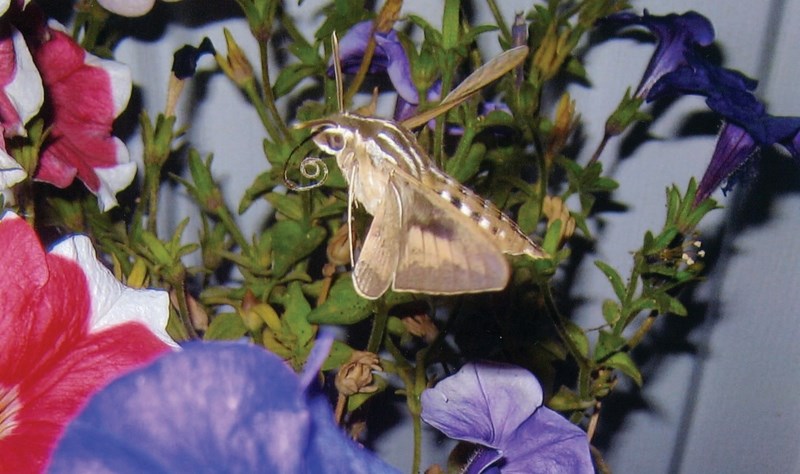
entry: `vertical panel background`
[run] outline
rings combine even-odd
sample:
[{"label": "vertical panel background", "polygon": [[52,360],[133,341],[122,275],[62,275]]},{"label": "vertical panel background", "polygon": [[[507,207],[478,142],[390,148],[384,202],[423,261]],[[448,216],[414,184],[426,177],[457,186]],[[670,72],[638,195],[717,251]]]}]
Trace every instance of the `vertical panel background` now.
[{"label": "vertical panel background", "polygon": [[[654,334],[653,342],[637,354],[645,371],[645,389],[624,389],[606,405],[605,429],[614,433],[603,442],[609,464],[619,473],[800,472],[800,344],[800,280],[798,273],[800,258],[800,173],[794,160],[769,152],[763,155],[764,168],[759,178],[726,197],[715,194],[727,208],[717,212],[702,234],[710,251],[722,252],[705,283],[691,297],[693,313],[686,320],[669,316]],[[664,218],[664,188],[674,183],[684,188],[690,176],[701,176],[716,142],[713,135],[684,136],[688,119],[705,110],[701,99],[689,97],[678,100],[647,129],[654,138],[632,148],[625,138],[612,142],[601,159],[622,186],[615,199],[631,204],[628,212],[606,215],[596,255],[625,271],[630,267],[630,251],[639,245],[643,231],[658,227]],[[637,9],[647,8],[655,15],[694,9],[713,20],[725,65],[764,80],[756,91],[776,114],[800,115],[800,96],[797,91],[797,46],[800,42],[800,0],[742,1],[634,0]],[[186,140],[203,153],[215,152],[214,167],[228,193],[229,204],[236,208],[242,191],[266,165],[261,149],[263,132],[257,118],[240,93],[221,76],[204,76],[192,86],[193,101],[184,104],[184,111],[196,114]],[[243,20],[227,16],[224,3],[186,0],[161,11],[176,14],[181,24],[168,27],[158,43],[147,40],[127,41],[121,45],[120,59],[131,64],[136,82],[147,86],[141,100],[154,115],[162,106],[172,52],[183,43],[197,43],[205,34],[221,46],[223,25],[257,58]],[[603,44],[586,58],[594,89],[574,87],[570,89],[588,126],[583,129],[587,155],[600,138],[603,123],[628,86],[635,87],[654,47],[621,39]],[[579,323],[589,326],[600,322],[599,303],[612,294],[603,276],[588,261],[581,273],[574,296],[586,299],[576,316]],[[398,467],[408,468],[409,458],[399,444],[410,441],[410,430],[403,427],[384,436],[377,449]],[[179,187],[167,189],[161,210],[173,224],[188,215],[197,220]],[[406,1],[405,13],[415,12],[438,24],[442,1]],[[309,35],[318,22],[319,1],[305,0],[300,12]],[[260,203],[247,212],[247,231],[256,231],[268,209]],[[527,10],[534,2],[518,0],[499,1],[509,22],[514,11]],[[191,27],[207,14],[217,15],[220,20],[200,28]],[[477,20],[489,18],[484,2],[474,1]],[[426,453],[425,463],[443,462],[441,451]],[[135,137],[130,143],[132,156],[141,157],[141,145]],[[290,9],[297,10],[296,2],[288,1]]]}]

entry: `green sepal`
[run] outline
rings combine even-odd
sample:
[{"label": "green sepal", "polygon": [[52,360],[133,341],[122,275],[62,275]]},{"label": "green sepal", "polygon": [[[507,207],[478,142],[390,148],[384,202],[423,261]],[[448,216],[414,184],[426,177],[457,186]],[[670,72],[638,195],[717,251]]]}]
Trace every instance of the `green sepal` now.
[{"label": "green sepal", "polygon": [[222,313],[213,318],[204,336],[204,340],[236,340],[241,338],[247,334],[248,330],[241,317],[236,313]]}]

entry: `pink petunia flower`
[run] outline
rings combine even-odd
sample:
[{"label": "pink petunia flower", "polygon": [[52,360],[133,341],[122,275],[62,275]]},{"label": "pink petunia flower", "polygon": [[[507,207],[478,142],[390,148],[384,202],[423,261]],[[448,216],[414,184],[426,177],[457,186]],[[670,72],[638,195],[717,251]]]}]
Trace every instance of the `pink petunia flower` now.
[{"label": "pink petunia flower", "polygon": [[47,124],[51,127],[49,138],[42,151],[35,179],[63,188],[69,186],[77,176],[90,191],[97,195],[101,209],[105,211],[117,205],[115,194],[128,186],[136,175],[136,166],[130,159],[127,149],[121,140],[111,135],[113,121],[127,106],[131,90],[131,75],[127,66],[113,61],[100,59],[86,52],[68,34],[48,26],[42,38],[28,38],[35,62],[42,77],[46,97]]},{"label": "pink petunia flower", "polygon": [[75,237],[62,241],[53,251],[46,253],[31,227],[15,214],[7,213],[0,221],[0,472],[30,473],[42,471],[67,423],[72,420],[92,395],[117,376],[144,365],[168,350],[169,346],[139,321],[151,321],[166,338],[163,330],[168,312],[168,299],[165,293],[151,290],[134,290],[122,287],[88,250],[92,247],[85,237]]}]

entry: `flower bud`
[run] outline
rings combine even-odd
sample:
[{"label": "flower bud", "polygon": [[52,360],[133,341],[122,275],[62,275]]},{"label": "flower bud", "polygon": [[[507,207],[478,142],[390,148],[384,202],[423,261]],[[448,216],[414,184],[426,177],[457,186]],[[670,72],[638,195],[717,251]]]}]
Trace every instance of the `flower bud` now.
[{"label": "flower bud", "polygon": [[568,208],[560,197],[548,195],[544,197],[542,212],[548,219],[548,226],[552,225],[555,220],[560,220],[561,224],[561,229],[559,235],[559,246],[563,245],[563,242],[573,235],[576,224],[575,219],[571,216]]},{"label": "flower bud", "polygon": [[373,384],[372,370],[382,371],[379,358],[375,353],[360,351],[354,351],[348,362],[341,367],[335,378],[335,385],[340,394],[348,396],[358,393],[372,393],[378,390],[377,386]]},{"label": "flower bud", "polygon": [[218,53],[214,53],[220,67],[223,71],[233,82],[242,87],[255,80],[254,75],[253,68],[251,64],[228,30],[224,28],[224,32],[228,53],[227,58]]}]

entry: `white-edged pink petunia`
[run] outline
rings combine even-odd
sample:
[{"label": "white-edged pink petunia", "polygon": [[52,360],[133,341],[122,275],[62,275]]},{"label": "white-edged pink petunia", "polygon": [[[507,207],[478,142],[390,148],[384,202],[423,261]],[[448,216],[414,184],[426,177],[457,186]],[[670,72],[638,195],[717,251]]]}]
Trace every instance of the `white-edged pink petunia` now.
[{"label": "white-edged pink petunia", "polygon": [[[93,394],[118,376],[149,362],[170,348],[140,321],[152,321],[162,333],[168,313],[168,299],[155,290],[122,290],[109,274],[99,270],[85,238],[70,238],[58,245],[55,251],[45,252],[33,229],[23,220],[12,213],[6,213],[0,221],[0,472],[35,473],[42,471],[67,423],[73,419]],[[109,318],[115,319],[115,324],[109,325]]]},{"label": "white-edged pink petunia", "polygon": [[107,210],[117,205],[115,194],[128,186],[136,175],[136,165],[131,161],[124,143],[111,134],[113,121],[127,105],[131,91],[131,76],[128,67],[118,62],[101,59],[87,53],[68,34],[47,26],[45,37],[38,41],[29,38],[34,60],[42,77],[45,90],[46,123],[51,128],[48,140],[43,148],[35,178],[62,188],[70,185],[76,176],[97,196],[102,210]]}]

